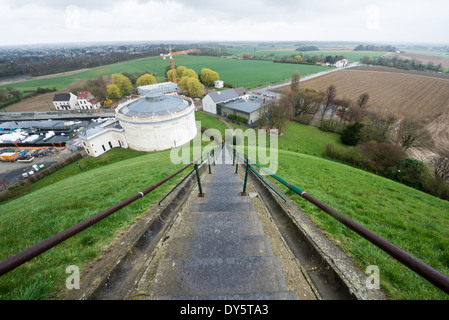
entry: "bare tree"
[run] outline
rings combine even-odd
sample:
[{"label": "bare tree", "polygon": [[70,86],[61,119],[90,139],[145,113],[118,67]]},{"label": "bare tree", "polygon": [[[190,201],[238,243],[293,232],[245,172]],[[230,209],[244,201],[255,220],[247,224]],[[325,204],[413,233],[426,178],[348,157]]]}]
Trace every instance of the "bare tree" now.
[{"label": "bare tree", "polygon": [[412,120],[406,118],[401,121],[399,127],[397,134],[397,144],[401,145],[405,150],[414,147],[422,147],[427,148],[432,146],[433,144],[431,136],[428,131],[424,128],[422,126],[418,121]]},{"label": "bare tree", "polygon": [[291,85],[290,83],[291,92],[297,92],[299,89],[300,77],[300,73],[297,71],[296,71],[292,74]]},{"label": "bare tree", "polygon": [[444,152],[444,153],[437,156],[431,163],[432,166],[434,170],[435,178],[441,181],[448,181],[449,183],[449,152]]},{"label": "bare tree", "polygon": [[360,95],[357,101],[357,105],[362,108],[365,107],[369,99],[369,97],[368,93],[364,93]]},{"label": "bare tree", "polygon": [[292,119],[293,115],[291,100],[286,96],[282,96],[278,99],[274,99],[268,102],[265,108],[265,113],[261,118],[265,120],[263,124],[267,126],[271,129],[275,128],[279,130],[280,134],[285,126],[286,122]]},{"label": "bare tree", "polygon": [[322,100],[322,95],[317,89],[311,88],[302,88],[295,93],[291,96],[293,109],[295,116],[306,114],[314,114],[318,109]]},{"label": "bare tree", "polygon": [[325,103],[321,117],[321,121],[323,121],[325,115],[329,107],[333,102],[336,97],[336,88],[334,85],[330,85],[326,90],[325,95],[324,93],[325,100],[326,98]]}]

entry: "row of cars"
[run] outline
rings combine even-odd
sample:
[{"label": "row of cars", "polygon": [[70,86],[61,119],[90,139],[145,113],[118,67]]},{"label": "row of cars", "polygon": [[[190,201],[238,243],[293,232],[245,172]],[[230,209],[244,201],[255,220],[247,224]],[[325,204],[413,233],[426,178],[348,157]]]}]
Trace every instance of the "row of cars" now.
[{"label": "row of cars", "polygon": [[58,149],[54,148],[29,149],[18,149],[14,150],[13,148],[0,149],[0,161],[7,162],[32,162],[36,157],[40,157],[50,155],[56,154],[59,152]]}]

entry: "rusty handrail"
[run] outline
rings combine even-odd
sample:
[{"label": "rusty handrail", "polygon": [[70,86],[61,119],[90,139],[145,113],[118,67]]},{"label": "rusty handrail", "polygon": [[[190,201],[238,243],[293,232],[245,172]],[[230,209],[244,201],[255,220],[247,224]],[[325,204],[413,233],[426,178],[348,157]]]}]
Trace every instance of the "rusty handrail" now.
[{"label": "rusty handrail", "polygon": [[292,191],[311,203],[337,220],[364,238],[416,273],[449,295],[449,277],[420,260],[409,253],[373,232],[367,228],[350,219],[331,207],[310,195],[303,190],[289,183],[252,160],[244,154],[243,157],[247,159],[248,163],[252,162],[255,165],[264,171]]},{"label": "rusty handrail", "polygon": [[37,256],[59,244],[107,217],[119,210],[127,206],[133,202],[143,197],[180,173],[192,165],[197,163],[201,158],[194,160],[182,168],[156,183],[151,185],[143,190],[115,205],[104,210],[99,213],[48,238],[0,262],[0,277]]}]

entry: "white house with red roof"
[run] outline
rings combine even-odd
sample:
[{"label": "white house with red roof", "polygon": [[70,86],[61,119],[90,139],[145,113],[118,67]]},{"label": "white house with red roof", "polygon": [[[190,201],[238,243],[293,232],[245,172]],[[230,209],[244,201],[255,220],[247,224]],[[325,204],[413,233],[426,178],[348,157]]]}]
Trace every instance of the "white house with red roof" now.
[{"label": "white house with red roof", "polygon": [[81,109],[95,109],[100,108],[101,104],[99,100],[94,97],[89,91],[81,91],[77,93],[77,104],[80,110]]}]

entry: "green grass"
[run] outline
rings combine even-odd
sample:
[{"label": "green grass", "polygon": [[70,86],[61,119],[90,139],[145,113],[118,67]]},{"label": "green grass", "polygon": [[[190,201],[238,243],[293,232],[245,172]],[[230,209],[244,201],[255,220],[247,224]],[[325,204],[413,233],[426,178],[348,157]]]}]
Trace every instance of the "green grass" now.
[{"label": "green grass", "polygon": [[279,137],[278,144],[280,149],[285,150],[289,150],[312,155],[322,157],[324,157],[324,148],[327,143],[331,142],[339,146],[346,147],[341,141],[339,135],[334,133],[324,132],[315,127],[301,124],[296,122],[289,122],[286,127],[283,135]]},{"label": "green grass", "polygon": [[[344,165],[328,160],[289,151],[279,150],[279,167],[276,174],[339,211],[343,214],[388,240],[445,274],[449,274],[449,257],[447,253],[449,246],[449,202],[442,200],[390,180]],[[395,260],[378,248],[316,207],[279,184],[282,189],[310,216],[312,220],[328,237],[348,254],[363,270],[370,265],[377,265],[380,270],[380,283],[390,299],[408,300],[423,299],[448,299],[449,296]]]},{"label": "green grass", "polygon": [[[252,88],[266,84],[282,82],[290,79],[293,72],[298,71],[303,75],[320,72],[328,67],[302,65],[280,64],[269,61],[252,61],[222,58],[217,57],[182,55],[175,56],[175,62],[177,66],[185,66],[188,68],[192,68],[199,74],[202,68],[209,68],[219,73],[221,79],[225,82],[230,83],[237,87],[243,86],[247,88]],[[51,88],[55,87],[59,90],[69,85],[79,79],[89,79],[124,72],[135,74],[145,71],[156,73],[157,81],[165,81],[165,69],[169,64],[169,60],[164,60],[160,57],[150,57],[147,58],[99,67],[69,75],[45,79],[30,80],[18,83],[5,85],[0,88],[11,87],[21,91],[34,90],[38,87],[47,88]]]},{"label": "green grass", "polygon": [[225,123],[220,120],[216,117],[202,112],[201,111],[195,113],[195,119],[198,123],[199,120],[201,122],[201,126],[203,126],[209,129],[214,129],[218,130],[223,138],[225,137],[226,131],[228,128]]},{"label": "green grass", "polygon": [[[171,164],[169,151],[151,153],[81,172],[72,166],[73,171],[66,171],[70,176],[27,194],[17,199],[0,204],[0,228],[2,235],[0,242],[0,259],[2,260],[63,230],[135,194],[150,185],[164,178],[182,166]],[[90,261],[94,259],[109,245],[120,229],[128,226],[150,206],[165,194],[183,176],[179,176],[163,185],[142,199],[133,203],[93,226],[10,272],[0,277],[0,299],[49,299],[65,289],[66,267],[76,265],[81,269]],[[113,150],[104,155],[114,155]],[[50,175],[46,180],[52,179]]]}]

